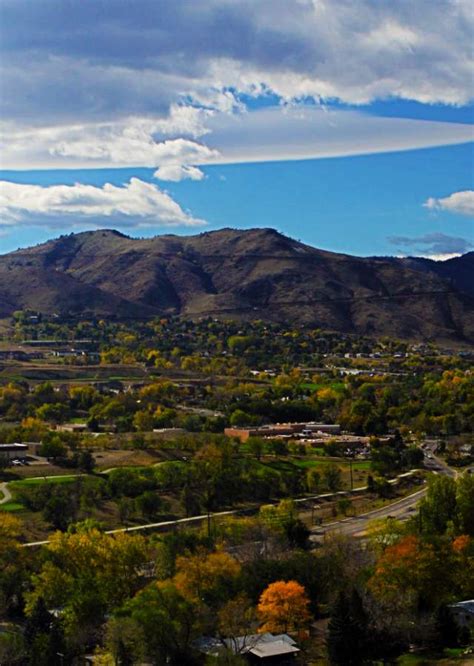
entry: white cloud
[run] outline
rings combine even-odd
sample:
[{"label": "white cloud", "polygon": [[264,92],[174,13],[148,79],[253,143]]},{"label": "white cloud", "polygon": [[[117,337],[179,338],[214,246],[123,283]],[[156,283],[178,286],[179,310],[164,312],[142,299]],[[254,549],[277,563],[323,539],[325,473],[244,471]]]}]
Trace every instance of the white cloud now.
[{"label": "white cloud", "polygon": [[456,192],[444,198],[435,198],[431,197],[422,205],[425,207],[432,210],[438,210],[451,212],[469,216],[474,216],[474,190],[467,190]]},{"label": "white cloud", "polygon": [[182,209],[167,193],[160,190],[157,186],[132,177],[130,182],[121,187],[107,183],[100,187],[82,184],[41,186],[18,184],[0,180],[0,223],[6,226],[22,224],[50,226],[48,227],[90,224],[94,226],[107,226],[114,225],[123,227],[166,226],[198,226],[206,223],[202,220],[198,219]]},{"label": "white cloud", "polygon": [[[169,167],[186,167],[211,164],[333,157],[396,151],[468,142],[473,138],[472,126],[464,124],[434,122],[419,120],[377,117],[358,112],[337,110],[326,111],[322,107],[297,105],[269,108],[237,114],[214,114],[207,117],[206,145],[187,138],[167,138],[157,120],[132,118],[126,121],[52,128],[32,128],[15,132],[7,123],[0,132],[1,161],[4,169],[120,167],[132,166]],[[186,174],[178,170],[174,173],[191,176],[190,170]]]},{"label": "white cloud", "polygon": [[202,180],[204,177],[204,173],[199,168],[191,166],[181,165],[169,165],[165,166],[161,166],[154,174],[154,177],[161,180],[166,181],[178,182],[182,180],[187,179],[198,181]]},{"label": "white cloud", "polygon": [[152,167],[165,164],[176,164],[194,162],[205,162],[217,157],[217,152],[202,144],[183,138],[171,139],[160,142],[156,142],[153,137],[154,125],[137,122],[129,125],[116,127],[112,125],[84,132],[84,128],[80,131],[56,144],[48,151],[54,156],[76,159],[96,160],[102,163],[117,164],[131,166],[145,166]]},{"label": "white cloud", "polygon": [[220,115],[213,118],[209,124],[211,131],[207,138],[207,145],[218,150],[219,155],[207,163],[259,162],[277,160],[323,158],[407,150],[469,142],[474,138],[472,127],[468,125],[407,119],[378,117],[354,111],[328,110],[312,105],[269,108],[243,114],[228,116]]}]

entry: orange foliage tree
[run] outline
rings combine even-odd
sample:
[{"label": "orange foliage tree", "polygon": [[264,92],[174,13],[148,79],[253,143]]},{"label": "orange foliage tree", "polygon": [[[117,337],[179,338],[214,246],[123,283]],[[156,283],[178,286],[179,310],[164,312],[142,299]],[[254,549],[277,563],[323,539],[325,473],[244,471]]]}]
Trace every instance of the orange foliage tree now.
[{"label": "orange foliage tree", "polygon": [[312,617],[309,611],[309,601],[304,587],[294,580],[288,581],[276,581],[268,586],[261,595],[258,606],[258,616],[262,623],[259,631],[284,632],[298,630],[306,627]]},{"label": "orange foliage tree", "polygon": [[398,597],[403,594],[411,594],[414,603],[421,599],[433,607],[442,600],[453,583],[454,574],[452,549],[441,546],[436,549],[429,543],[423,541],[415,535],[409,535],[402,538],[396,543],[386,548],[384,552],[377,562],[374,574],[369,582],[369,587],[376,596],[387,599]]}]

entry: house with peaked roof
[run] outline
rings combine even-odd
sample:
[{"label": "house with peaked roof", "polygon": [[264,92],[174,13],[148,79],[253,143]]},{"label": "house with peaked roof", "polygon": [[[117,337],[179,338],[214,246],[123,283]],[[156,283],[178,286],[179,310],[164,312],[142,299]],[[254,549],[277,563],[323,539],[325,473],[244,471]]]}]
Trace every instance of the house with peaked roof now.
[{"label": "house with peaked roof", "polygon": [[294,663],[294,659],[300,651],[295,642],[288,634],[281,634],[275,635],[270,632],[220,640],[212,637],[203,637],[196,642],[196,648],[201,652],[209,657],[219,658],[226,649],[235,655],[241,655],[251,664],[262,664],[266,666],[286,666]]}]

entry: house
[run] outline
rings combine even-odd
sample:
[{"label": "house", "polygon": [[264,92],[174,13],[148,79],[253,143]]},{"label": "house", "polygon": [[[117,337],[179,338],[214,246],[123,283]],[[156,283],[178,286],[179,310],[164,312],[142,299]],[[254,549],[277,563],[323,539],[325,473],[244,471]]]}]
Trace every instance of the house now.
[{"label": "house", "polygon": [[233,638],[220,639],[209,637],[203,637],[197,641],[196,646],[198,650],[209,657],[217,659],[227,648],[232,654],[244,656],[249,664],[260,664],[272,666],[285,666],[293,663],[296,656],[300,651],[295,642],[288,634],[280,634],[276,635],[268,633],[255,634]]},{"label": "house", "polygon": [[457,623],[461,627],[465,627],[469,628],[473,625],[474,621],[474,599],[472,599],[451,604],[447,607],[451,610],[451,612]]},{"label": "house", "polygon": [[56,426],[56,430],[62,432],[67,432],[80,433],[88,431],[88,425],[85,423],[67,423]]}]

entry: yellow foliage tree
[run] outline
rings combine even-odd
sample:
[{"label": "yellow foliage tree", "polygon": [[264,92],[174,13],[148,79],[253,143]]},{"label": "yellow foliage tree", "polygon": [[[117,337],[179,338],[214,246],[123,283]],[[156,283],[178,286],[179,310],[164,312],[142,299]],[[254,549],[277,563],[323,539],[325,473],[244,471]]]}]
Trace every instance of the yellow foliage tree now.
[{"label": "yellow foliage tree", "polygon": [[305,628],[311,619],[311,615],[309,611],[309,600],[306,594],[305,588],[296,581],[277,581],[271,584],[263,591],[258,604],[258,615],[261,622],[260,632],[284,632],[293,631]]},{"label": "yellow foliage tree", "polygon": [[240,564],[229,554],[220,551],[209,553],[202,549],[195,554],[178,557],[176,561],[176,568],[177,572],[173,580],[178,591],[187,599],[194,601],[205,601],[210,597],[219,596],[223,588],[228,587],[240,572]]}]

